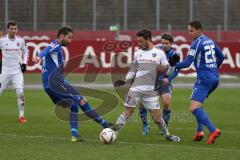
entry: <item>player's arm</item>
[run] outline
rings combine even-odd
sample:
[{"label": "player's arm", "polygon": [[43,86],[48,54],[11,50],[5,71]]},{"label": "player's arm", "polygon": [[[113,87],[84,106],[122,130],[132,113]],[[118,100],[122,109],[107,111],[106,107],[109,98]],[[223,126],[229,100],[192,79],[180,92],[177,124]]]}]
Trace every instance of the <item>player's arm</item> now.
[{"label": "player's arm", "polygon": [[130,69],[126,75],[125,79],[117,80],[114,82],[114,86],[117,87],[118,87],[125,84],[128,80],[134,79],[137,71],[138,66],[137,59],[137,53],[135,53],[134,56],[133,63],[130,68]]},{"label": "player's arm", "polygon": [[160,73],[165,73],[169,68],[169,63],[164,52],[162,51],[161,53],[159,65],[157,67],[157,72]]},{"label": "player's arm", "polygon": [[55,46],[51,44],[49,46],[44,49],[39,53],[38,54],[36,57],[33,57],[33,62],[35,63],[39,63],[43,57],[47,56],[45,55],[52,53],[50,52],[54,52],[54,50],[59,46]]},{"label": "player's arm", "polygon": [[21,47],[22,55],[22,59],[21,68],[22,72],[25,72],[26,70],[28,59],[29,55],[29,51],[27,46],[26,45],[25,41],[23,39]]},{"label": "player's arm", "polygon": [[224,58],[224,53],[223,55],[222,51],[218,45],[214,42],[215,44],[215,49],[216,59],[217,67],[219,68],[223,62]]},{"label": "player's arm", "polygon": [[39,53],[38,54],[36,57],[33,57],[33,62],[36,63],[40,63],[42,58],[46,56],[46,55],[50,53],[50,51],[51,47],[49,46],[47,47]]},{"label": "player's arm", "polygon": [[201,41],[199,40],[197,41],[195,41],[191,46],[187,56],[186,59],[181,62],[180,62],[175,65],[175,69],[179,70],[181,69],[190,67],[190,65],[191,65],[193,61],[195,56],[196,56],[197,52],[198,52]]},{"label": "player's arm", "polygon": [[192,63],[194,58],[193,53],[194,52],[196,51],[194,50],[190,50],[185,60],[183,60],[183,61],[176,64],[175,69],[179,70],[184,68],[188,68],[191,64]]},{"label": "player's arm", "polygon": [[169,84],[170,83],[174,80],[172,79],[175,79],[178,75],[179,74],[178,70],[175,69],[172,74],[172,75],[168,77]]},{"label": "player's arm", "polygon": [[[156,91],[157,89],[158,91],[160,87],[164,82],[164,78],[165,80],[166,75],[162,73],[166,73],[169,68],[169,64],[166,57],[165,53],[161,50],[161,54],[162,53],[159,60],[160,60],[159,63],[159,65],[157,67],[157,76],[154,89]],[[167,81],[166,83],[168,83]]]},{"label": "player's arm", "polygon": [[[176,64],[180,62],[180,55],[175,51],[173,55],[171,56],[169,60],[169,64],[174,67],[175,67]],[[178,70],[174,69],[173,73],[168,78],[169,83],[171,83],[173,79],[175,79],[178,75],[179,71],[178,73]]]}]

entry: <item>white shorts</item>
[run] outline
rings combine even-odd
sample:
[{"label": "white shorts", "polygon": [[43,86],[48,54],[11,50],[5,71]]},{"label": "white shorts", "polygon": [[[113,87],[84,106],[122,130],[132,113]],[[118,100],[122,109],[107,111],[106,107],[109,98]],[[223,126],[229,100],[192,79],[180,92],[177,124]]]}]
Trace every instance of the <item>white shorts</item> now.
[{"label": "white shorts", "polygon": [[153,91],[144,91],[146,92],[132,91],[130,89],[125,99],[125,103],[124,105],[128,107],[136,107],[137,103],[138,102],[139,102],[147,109],[160,109],[160,108],[157,92]]},{"label": "white shorts", "polygon": [[0,93],[5,89],[10,81],[11,81],[14,88],[17,89],[23,89],[24,83],[23,75],[20,71],[20,73],[14,74],[0,74]]}]

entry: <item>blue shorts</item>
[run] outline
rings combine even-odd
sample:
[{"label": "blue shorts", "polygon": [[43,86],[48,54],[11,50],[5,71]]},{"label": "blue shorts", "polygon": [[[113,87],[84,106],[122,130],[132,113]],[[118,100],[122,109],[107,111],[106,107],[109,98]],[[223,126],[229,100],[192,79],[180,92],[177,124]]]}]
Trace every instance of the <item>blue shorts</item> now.
[{"label": "blue shorts", "polygon": [[160,95],[165,94],[163,93],[167,93],[172,94],[172,90],[171,87],[172,89],[171,85],[168,84],[166,85],[161,84],[159,90],[158,90]]},{"label": "blue shorts", "polygon": [[203,103],[208,96],[216,89],[218,85],[218,81],[214,83],[208,84],[210,83],[205,83],[197,81],[196,81],[193,88],[191,98],[191,100],[199,101],[197,102]]},{"label": "blue shorts", "polygon": [[79,103],[84,97],[80,95],[80,94],[74,87],[69,84],[65,82],[63,83],[56,83],[55,85],[51,85],[51,87],[47,88],[45,88],[45,91],[49,96],[55,105],[56,104],[64,104],[64,106],[67,105],[67,106],[72,105],[73,101],[74,102],[77,104],[79,104]]}]

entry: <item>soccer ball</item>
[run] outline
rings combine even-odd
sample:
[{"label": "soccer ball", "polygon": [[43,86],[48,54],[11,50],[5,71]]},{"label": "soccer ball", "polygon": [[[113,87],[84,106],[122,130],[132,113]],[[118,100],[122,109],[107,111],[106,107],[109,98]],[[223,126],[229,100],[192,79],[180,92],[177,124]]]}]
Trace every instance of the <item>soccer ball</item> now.
[{"label": "soccer ball", "polygon": [[99,135],[100,142],[105,144],[109,144],[115,141],[116,139],[116,133],[110,128],[106,128],[102,130]]}]

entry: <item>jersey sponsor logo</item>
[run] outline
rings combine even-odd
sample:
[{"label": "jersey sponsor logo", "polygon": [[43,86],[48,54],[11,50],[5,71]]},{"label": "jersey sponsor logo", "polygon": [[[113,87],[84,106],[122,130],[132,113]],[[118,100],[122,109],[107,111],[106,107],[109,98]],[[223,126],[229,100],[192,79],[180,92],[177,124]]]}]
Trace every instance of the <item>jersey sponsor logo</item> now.
[{"label": "jersey sponsor logo", "polygon": [[[32,54],[32,58],[38,55],[38,52],[39,54],[41,50],[42,50],[48,46],[49,46],[49,43],[47,42],[42,42],[38,43],[32,42],[27,42],[26,44],[30,50],[30,51]],[[36,64],[32,63],[28,63],[27,69],[28,71],[41,70],[42,68],[40,63]],[[67,48],[66,47],[62,47],[62,48],[64,59],[65,65],[69,60],[69,52]]]},{"label": "jersey sponsor logo", "polygon": [[148,59],[140,59],[137,61],[145,63],[143,62],[148,63],[150,62],[151,63],[158,62],[156,60]]},{"label": "jersey sponsor logo", "polygon": [[4,50],[6,51],[20,51],[20,49],[8,48],[6,49]]}]

